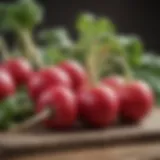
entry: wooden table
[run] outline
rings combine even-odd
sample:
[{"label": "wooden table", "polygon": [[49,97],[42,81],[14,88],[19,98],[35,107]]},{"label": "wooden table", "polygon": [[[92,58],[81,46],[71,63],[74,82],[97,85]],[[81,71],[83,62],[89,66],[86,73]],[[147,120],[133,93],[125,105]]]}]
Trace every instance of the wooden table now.
[{"label": "wooden table", "polygon": [[[141,125],[118,128],[113,128],[100,131],[90,131],[73,133],[65,134],[55,134],[35,135],[30,134],[22,135],[24,134],[16,135],[8,135],[0,134],[0,144],[2,151],[5,147],[5,157],[3,153],[0,160],[51,160],[83,160],[98,160],[96,159],[107,160],[160,160],[160,110],[155,109],[152,114],[145,119]],[[28,151],[23,153],[22,151]],[[9,156],[10,152],[12,154]],[[19,153],[22,152],[22,154]]]},{"label": "wooden table", "polygon": [[23,157],[15,158],[11,158],[7,160],[98,160],[96,159],[105,160],[160,160],[160,142],[154,142],[156,143],[137,144],[132,144],[125,146],[124,146],[104,147],[91,149],[85,149],[73,151],[64,152],[56,153],[50,153],[30,155]]}]

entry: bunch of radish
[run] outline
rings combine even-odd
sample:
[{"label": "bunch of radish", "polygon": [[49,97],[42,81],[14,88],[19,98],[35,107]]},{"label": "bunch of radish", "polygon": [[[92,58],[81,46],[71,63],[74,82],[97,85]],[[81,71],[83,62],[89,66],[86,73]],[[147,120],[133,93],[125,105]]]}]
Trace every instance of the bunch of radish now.
[{"label": "bunch of radish", "polygon": [[[85,67],[76,60],[66,60],[51,66],[46,66],[42,67],[38,70],[34,71],[29,62],[23,58],[18,58],[16,59],[11,59],[5,62],[1,70],[5,75],[0,77],[0,92],[1,98],[14,94],[16,87],[23,84],[27,87],[28,93],[35,105],[34,107],[35,115],[24,122],[23,122],[10,130],[19,131],[29,128],[39,123],[48,128],[59,129],[67,129],[73,127],[76,122],[79,121],[83,124],[93,127],[100,128],[104,128],[116,123],[119,118],[125,120],[125,122],[139,122],[145,118],[149,113],[151,111],[154,104],[154,97],[152,89],[144,82],[139,80],[127,79],[118,75],[107,76],[95,81],[94,68],[88,60]],[[89,60],[93,57],[89,56]]]},{"label": "bunch of radish", "polygon": [[[100,50],[94,54],[91,53],[86,56],[86,63],[82,65],[77,59],[67,59],[53,65],[46,66],[41,58],[41,63],[36,63],[39,67],[38,69],[34,69],[29,59],[19,56],[14,58],[12,57],[8,58],[1,64],[0,71],[0,101],[15,94],[17,89],[21,86],[26,86],[28,94],[34,103],[34,108],[33,108],[35,115],[24,122],[21,123],[10,129],[14,131],[20,131],[24,129],[29,128],[39,123],[48,128],[59,129],[67,129],[73,127],[76,122],[78,121],[88,126],[99,128],[104,128],[114,124],[121,118],[124,122],[139,122],[145,118],[150,112],[154,104],[154,95],[150,86],[143,81],[134,79],[130,75],[130,71],[126,66],[124,67],[125,73],[124,75],[112,75],[105,77],[100,77],[98,74],[98,70],[102,67],[95,64],[102,58],[97,59],[94,55],[99,54]],[[38,55],[35,51],[34,60],[38,59]]]},{"label": "bunch of radish", "polygon": [[[136,123],[141,121],[151,112],[155,100],[152,88],[145,82],[135,79],[130,74],[130,70],[127,64],[127,60],[124,61],[124,74],[122,75],[115,74],[101,77],[99,73],[103,64],[106,68],[109,67],[104,60],[110,53],[123,53],[123,48],[119,46],[117,35],[111,22],[103,18],[95,18],[90,15],[83,15],[77,19],[76,26],[78,30],[79,38],[70,48],[68,52],[75,52],[68,54],[61,54],[67,58],[59,62],[49,65],[44,63],[41,52],[45,51],[42,46],[37,47],[33,40],[32,33],[34,27],[42,21],[43,13],[41,7],[35,1],[19,0],[15,5],[9,4],[2,9],[6,12],[6,21],[2,22],[6,26],[17,36],[19,41],[18,45],[21,56],[12,57],[7,55],[5,48],[0,48],[1,51],[4,55],[5,59],[0,65],[0,101],[15,95],[18,89],[23,86],[27,89],[27,93],[31,99],[34,105],[33,107],[34,113],[32,117],[10,129],[13,131],[20,131],[31,127],[39,123],[47,128],[60,129],[67,129],[73,127],[76,122],[79,121],[88,126],[98,128],[104,128],[114,124],[120,119],[126,122],[134,122]],[[65,46],[67,39],[65,36],[60,36],[64,42],[61,49]],[[54,36],[52,41],[58,41]],[[106,53],[100,54],[104,49]],[[59,45],[53,46],[57,49]],[[119,57],[125,58],[123,54]],[[82,52],[86,52],[85,56]],[[74,58],[79,56],[79,58],[75,59]],[[114,54],[109,56],[116,56]]]}]

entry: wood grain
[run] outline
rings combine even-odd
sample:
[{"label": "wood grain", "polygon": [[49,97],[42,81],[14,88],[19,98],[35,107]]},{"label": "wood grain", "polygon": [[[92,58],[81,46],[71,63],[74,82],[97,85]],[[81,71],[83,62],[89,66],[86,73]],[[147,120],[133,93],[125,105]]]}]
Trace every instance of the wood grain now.
[{"label": "wood grain", "polygon": [[119,126],[102,130],[80,130],[71,132],[63,133],[55,132],[57,133],[49,132],[44,133],[40,134],[34,133],[12,134],[6,133],[0,134],[0,148],[2,152],[3,150],[3,154],[7,154],[9,153],[10,155],[17,154],[27,154],[35,152],[50,151],[54,152],[67,150],[71,149],[88,147],[99,146],[110,146],[122,144],[126,143],[137,142],[151,141],[156,140],[156,141],[160,140],[160,127],[159,123],[160,119],[160,110],[154,109],[153,111],[141,124],[133,126]]},{"label": "wood grain", "polygon": [[159,160],[160,158],[160,143],[147,143],[143,144],[138,144],[124,146],[120,146],[101,148],[74,151],[59,153],[42,154],[44,155],[39,154],[35,154],[35,155],[9,159],[7,160],[54,160],[52,159],[57,160],[90,160],[88,159],[95,160],[99,159],[104,160],[148,160]]}]

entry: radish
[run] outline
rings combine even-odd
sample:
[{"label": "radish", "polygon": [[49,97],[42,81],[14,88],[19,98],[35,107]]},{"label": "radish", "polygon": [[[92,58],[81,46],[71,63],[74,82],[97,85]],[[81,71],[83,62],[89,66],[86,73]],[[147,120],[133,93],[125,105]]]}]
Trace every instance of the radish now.
[{"label": "radish", "polygon": [[96,127],[106,127],[112,124],[116,120],[118,113],[119,102],[116,94],[112,89],[104,86],[100,86],[96,87],[88,89],[83,89],[78,93],[77,98],[79,110],[80,118],[81,116],[82,120],[91,126]]},{"label": "radish", "polygon": [[[119,99],[116,92],[110,87],[108,87],[102,83],[99,82],[100,74],[99,74],[101,70],[102,64],[99,62],[105,57],[100,55],[100,54],[104,52],[104,48],[102,47],[103,52],[99,51],[96,50],[98,49],[94,47],[96,46],[91,46],[91,51],[90,49],[89,54],[86,58],[86,62],[85,66],[87,67],[87,72],[89,76],[89,82],[90,82],[87,87],[87,85],[83,85],[79,90],[77,93],[77,100],[79,112],[80,119],[81,119],[86,123],[93,127],[95,127],[102,128],[107,127],[115,122],[117,118],[119,109]],[[98,53],[99,57],[97,59]]]},{"label": "radish", "polygon": [[5,66],[9,72],[13,77],[13,80],[14,78],[16,84],[19,85],[25,84],[29,81],[28,80],[33,73],[33,70],[31,65],[28,60],[24,59],[26,58],[18,57],[20,58],[11,59],[7,60],[6,64],[5,65]]},{"label": "radish", "polygon": [[120,115],[122,119],[126,122],[135,122],[135,123],[140,121],[143,120],[151,110],[153,106],[154,102],[154,97],[152,89],[144,82],[137,80],[130,80],[126,82],[125,81],[122,77],[114,76],[111,77],[103,78],[102,83],[107,85],[111,87],[116,91],[119,98],[120,108]]},{"label": "radish", "polygon": [[39,98],[39,96],[45,89],[45,83],[44,79],[39,73],[35,73],[33,76],[32,75],[28,81],[27,86],[29,95],[32,100],[35,101]]},{"label": "radish", "polygon": [[142,81],[137,81],[139,80],[135,81],[127,82],[122,93],[121,99],[121,103],[120,108],[122,119],[123,119],[127,122],[138,122],[142,120],[147,116],[152,109],[152,108],[154,104],[154,95],[152,90],[149,85]]},{"label": "radish", "polygon": [[60,85],[65,86],[70,88],[72,84],[71,85],[71,80],[67,73],[61,69],[57,67],[48,67],[50,68],[45,68],[40,70],[40,75],[44,78],[46,87],[51,86],[52,86],[55,85],[53,86]]},{"label": "radish", "polygon": [[73,94],[71,90],[61,86],[57,87],[53,87],[53,88],[48,90],[41,95],[37,103],[36,110],[37,113],[43,112],[44,110],[49,108],[53,114],[52,115],[51,117],[45,120],[44,121],[44,122],[47,127],[56,128],[62,128],[71,127],[74,123],[76,121],[77,115],[77,107],[76,98],[74,94]]},{"label": "radish", "polygon": [[115,75],[113,76],[111,76],[103,78],[101,82],[103,84],[106,86],[110,87],[116,92],[119,99],[119,101],[120,101],[122,93],[122,91],[124,87],[125,83],[125,79],[122,77]]},{"label": "radish", "polygon": [[13,80],[10,74],[4,70],[2,69],[0,69],[0,100],[4,99],[5,98],[14,94],[15,92],[15,85]]},{"label": "radish", "polygon": [[105,85],[109,86],[114,89],[118,91],[119,90],[121,90],[121,87],[122,89],[125,84],[125,79],[123,77],[117,76],[110,76],[108,77],[104,77],[106,78],[102,79],[102,83]]},{"label": "radish", "polygon": [[121,63],[122,61],[121,65],[123,66],[124,72],[124,77],[125,83],[122,81],[119,86],[120,86],[117,93],[118,93],[120,102],[120,115],[123,121],[129,123],[127,122],[137,123],[143,120],[149,113],[151,111],[154,104],[155,99],[154,94],[152,89],[146,82],[138,80],[134,80],[131,68],[130,67],[125,58],[126,57],[123,57]]},{"label": "radish", "polygon": [[81,64],[74,60],[67,60],[65,61],[61,63],[60,63],[59,67],[63,69],[71,78],[72,82],[72,86],[75,91],[76,91],[82,86],[88,82],[88,78],[86,70],[85,70]]},{"label": "radish", "polygon": [[56,86],[48,89],[44,92],[41,95],[37,101],[36,105],[35,114],[37,114],[30,119],[21,124],[20,124],[14,128],[11,129],[12,132],[22,131],[23,130],[31,127],[41,122],[45,127],[49,128],[60,129],[64,129],[72,127],[77,119],[77,110],[78,112],[76,97],[70,89],[66,87],[60,86]]},{"label": "radish", "polygon": [[49,68],[44,68],[42,69],[30,78],[28,82],[28,91],[31,98],[36,101],[39,97],[41,93],[45,90],[50,87],[57,86],[64,86],[70,88],[71,88],[71,80],[69,76],[61,69],[57,67],[47,67]]},{"label": "radish", "polygon": [[4,67],[1,63],[0,65],[0,70],[3,69],[4,69]]}]

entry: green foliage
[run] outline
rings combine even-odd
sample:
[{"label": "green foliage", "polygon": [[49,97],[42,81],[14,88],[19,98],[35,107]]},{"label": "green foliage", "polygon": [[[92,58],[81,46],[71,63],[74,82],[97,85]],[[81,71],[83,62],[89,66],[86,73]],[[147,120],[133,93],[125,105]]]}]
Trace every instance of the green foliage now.
[{"label": "green foliage", "polygon": [[102,35],[107,32],[112,33],[116,32],[115,31],[115,27],[111,21],[107,18],[103,17],[96,17],[93,15],[88,13],[84,13],[79,15],[76,21],[76,26],[78,33],[80,37],[87,37],[92,39],[95,38],[97,39],[100,35]]},{"label": "green foliage", "polygon": [[151,54],[148,53],[144,54],[142,58],[141,65],[138,67],[132,70],[134,70],[134,76],[137,78],[142,79],[150,84],[153,89],[155,93],[157,105],[158,104],[159,106],[160,102],[160,84],[159,86],[160,78],[160,57],[156,55],[153,55],[153,53]]},{"label": "green foliage", "polygon": [[136,36],[131,36],[133,35],[129,36],[128,35],[126,36],[119,36],[119,40],[121,45],[123,46],[121,47],[124,47],[128,61],[130,64],[130,65],[134,66],[142,64],[141,63],[141,57],[144,51],[143,49],[143,45],[140,39]]},{"label": "green foliage", "polygon": [[[79,37],[78,42],[79,48],[86,48],[90,45],[97,45],[102,44],[108,47],[110,53],[110,57],[108,57],[108,62],[106,62],[107,66],[104,66],[102,74],[105,75],[116,73],[119,74],[124,74],[123,69],[124,71],[123,63],[119,63],[119,61],[123,56],[130,67],[130,68],[134,74],[134,76],[145,81],[149,83],[153,89],[155,93],[158,105],[159,103],[160,105],[160,84],[159,86],[160,78],[160,57],[157,56],[152,54],[144,53],[144,49],[143,44],[141,40],[138,36],[134,35],[118,35],[116,32],[114,25],[106,18],[98,18],[90,14],[81,14],[77,19],[76,23],[76,27],[78,32]],[[78,58],[81,58],[84,53],[83,54],[81,53],[85,50],[82,50]],[[93,42],[97,42],[98,43],[93,43]]]},{"label": "green foliage", "polygon": [[2,101],[1,100],[0,107],[0,129],[8,129],[10,126],[12,122],[14,113],[16,112],[16,106],[15,99],[13,98],[10,98],[6,99]]},{"label": "green foliage", "polygon": [[45,63],[50,64],[54,64],[59,62],[70,56],[73,49],[74,43],[69,35],[68,31],[66,29],[62,28],[53,28],[55,29],[44,30],[39,33],[38,37],[40,41],[40,43],[42,43],[43,58],[44,58]]},{"label": "green foliage", "polygon": [[74,50],[74,56],[82,62],[84,62],[90,51],[91,46],[96,45],[99,47],[100,46],[105,44],[103,43],[108,44],[109,42],[110,37],[115,34],[116,32],[115,26],[113,24],[108,18],[102,17],[97,17],[92,14],[88,13],[82,13],[77,17],[76,24],[76,28],[78,32],[78,39],[75,45]]},{"label": "green foliage", "polygon": [[20,89],[14,97],[14,98],[16,101],[16,112],[14,114],[14,120],[15,122],[26,119],[27,117],[32,115],[33,113],[33,106],[34,104],[30,98],[26,89],[25,87],[24,89]]},{"label": "green foliage", "polygon": [[43,44],[47,45],[51,45],[56,48],[63,49],[61,50],[66,49],[70,49],[73,45],[73,41],[72,41],[70,36],[69,35],[68,31],[64,28],[53,28],[55,29],[50,29],[41,31],[39,34],[39,38],[42,42]]},{"label": "green foliage", "polygon": [[0,21],[0,26],[1,30],[17,30],[23,28],[31,29],[36,25],[40,23],[41,23],[43,16],[43,10],[41,6],[33,0],[19,0],[15,3],[11,4],[0,4],[0,14],[1,12]]},{"label": "green foliage", "polygon": [[79,15],[76,21],[76,28],[78,32],[78,46],[83,48],[87,48],[89,44],[89,46],[93,44],[93,42],[97,42],[98,43],[101,38],[108,33],[113,34],[111,33],[115,33],[115,28],[111,21],[107,18],[103,17],[96,17],[93,15],[88,13],[84,13]]},{"label": "green foliage", "polygon": [[46,64],[55,64],[65,59],[66,58],[68,58],[68,56],[62,52],[59,48],[54,48],[56,47],[49,45],[51,46],[44,47],[42,48],[43,52],[42,55],[43,59]]},{"label": "green foliage", "polygon": [[1,31],[5,31],[9,29],[10,27],[8,23],[8,16],[7,18],[8,14],[9,5],[4,3],[1,3],[0,6],[0,29]]},{"label": "green foliage", "polygon": [[11,97],[9,97],[0,102],[0,129],[7,129],[13,124],[20,121],[25,119],[32,114],[33,114],[33,106],[32,102],[28,96],[26,91],[19,91],[21,92],[17,92],[17,94]]}]

